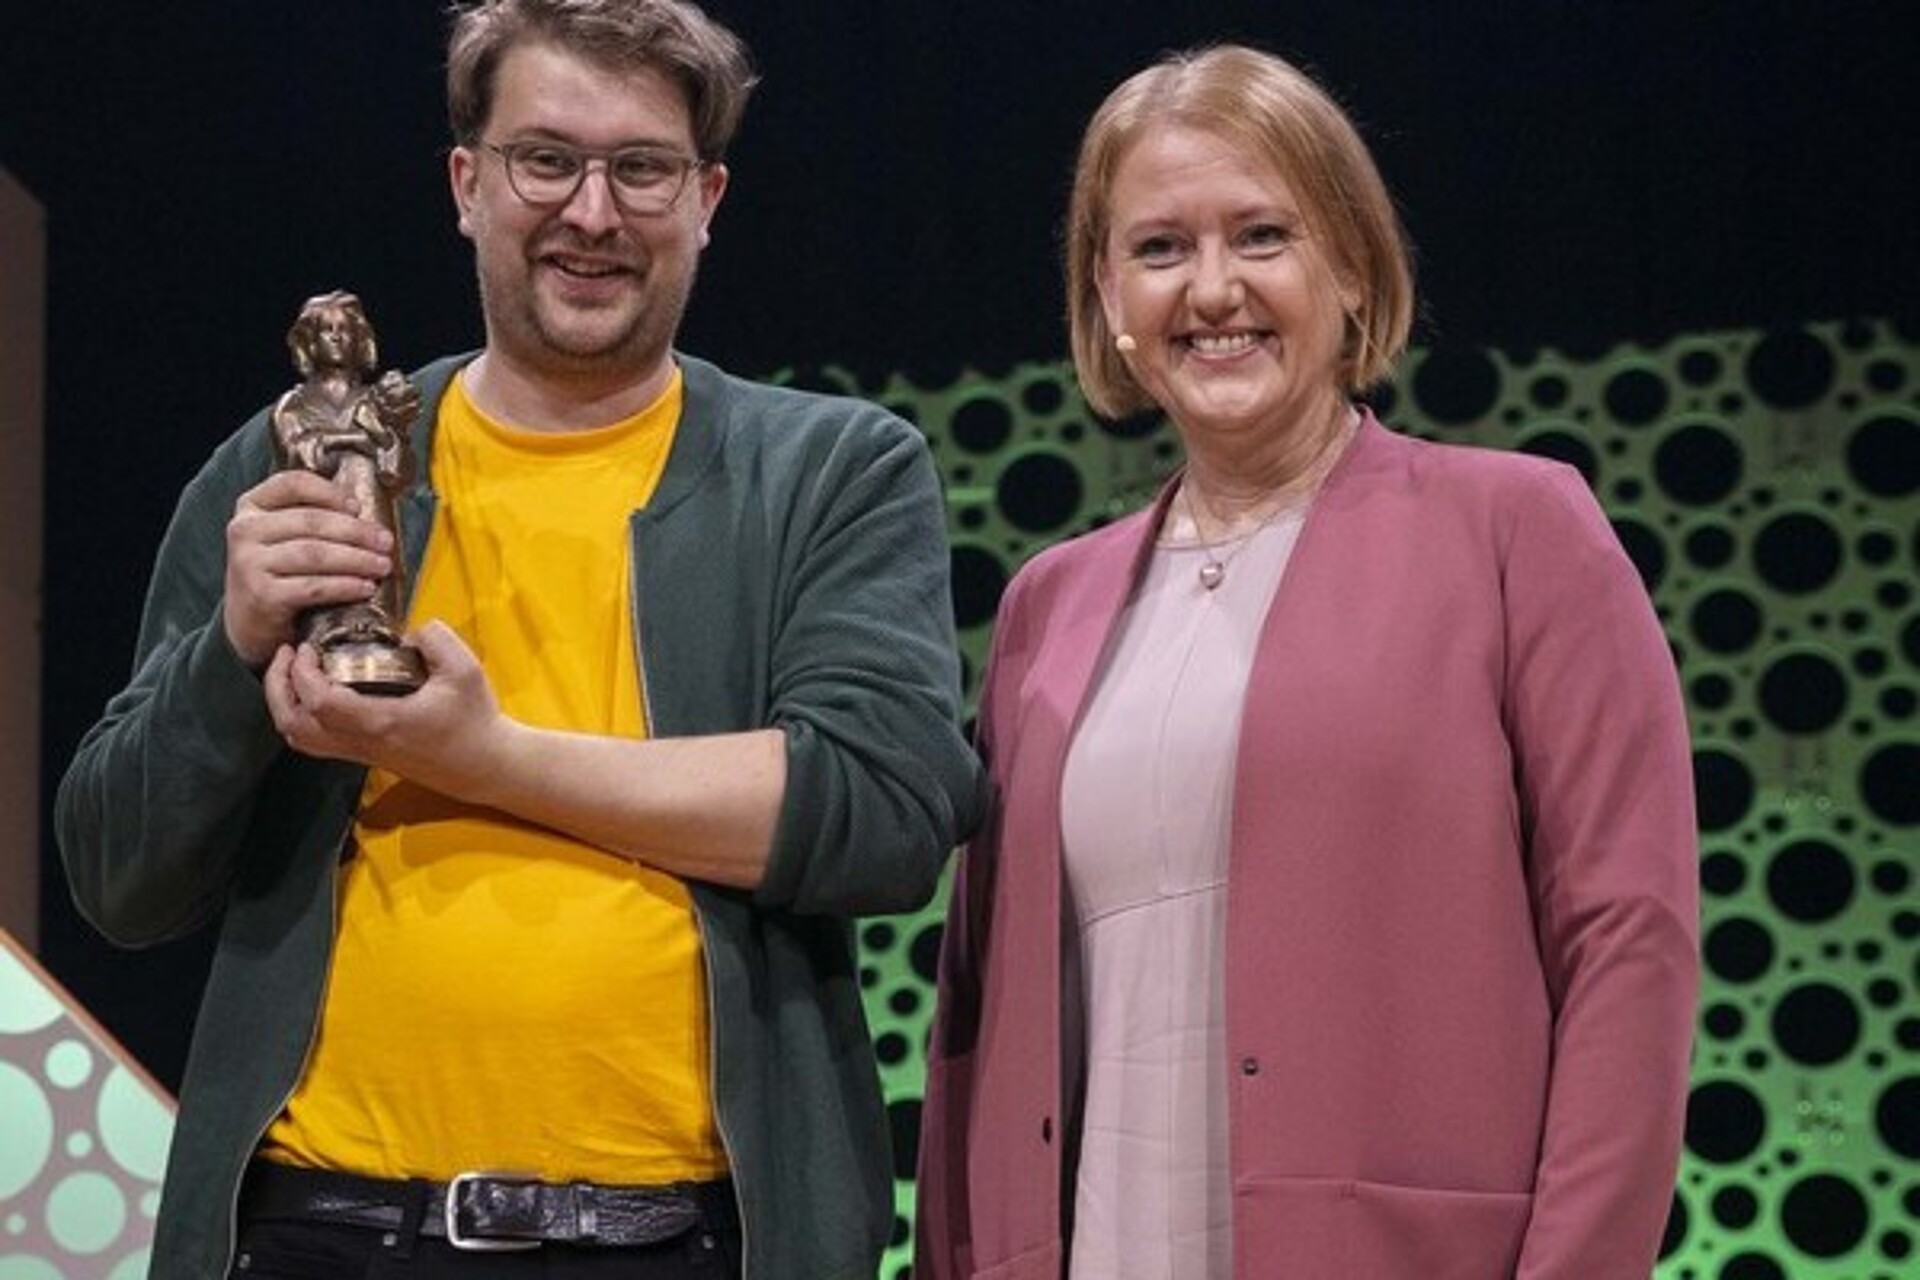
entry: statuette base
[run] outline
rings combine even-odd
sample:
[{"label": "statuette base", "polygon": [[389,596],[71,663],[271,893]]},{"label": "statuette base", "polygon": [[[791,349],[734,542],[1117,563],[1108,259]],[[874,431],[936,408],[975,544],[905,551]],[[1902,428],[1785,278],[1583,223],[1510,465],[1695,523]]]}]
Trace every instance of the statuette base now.
[{"label": "statuette base", "polygon": [[420,651],[412,646],[391,647],[377,642],[351,642],[323,651],[319,657],[320,665],[327,676],[334,681],[348,686],[363,694],[378,696],[400,696],[412,693],[426,681],[426,666]]}]

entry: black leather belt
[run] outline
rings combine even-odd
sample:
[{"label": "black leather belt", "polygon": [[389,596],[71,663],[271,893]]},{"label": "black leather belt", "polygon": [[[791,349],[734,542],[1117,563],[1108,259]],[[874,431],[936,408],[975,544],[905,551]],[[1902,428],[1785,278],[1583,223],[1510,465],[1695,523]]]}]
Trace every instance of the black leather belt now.
[{"label": "black leather belt", "polygon": [[249,1167],[242,1198],[243,1214],[250,1220],[289,1219],[365,1227],[392,1232],[408,1230],[470,1250],[532,1249],[548,1243],[611,1247],[643,1246],[674,1240],[703,1225],[709,1231],[737,1231],[737,1210],[729,1180],[655,1187],[604,1186],[584,1183],[552,1184],[512,1174],[465,1172],[444,1184],[366,1178],[348,1174],[301,1169],[256,1159]]}]

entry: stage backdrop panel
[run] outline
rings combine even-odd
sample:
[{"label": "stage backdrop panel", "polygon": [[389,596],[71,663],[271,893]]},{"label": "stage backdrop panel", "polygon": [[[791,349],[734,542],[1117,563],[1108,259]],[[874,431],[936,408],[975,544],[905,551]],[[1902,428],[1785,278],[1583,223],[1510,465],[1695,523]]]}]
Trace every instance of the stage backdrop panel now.
[{"label": "stage backdrop panel", "polygon": [[[1666,1280],[1884,1280],[1911,1273],[1920,1212],[1920,924],[1914,885],[1920,830],[1920,335],[1877,320],[1852,320],[1773,331],[1709,332],[1597,351],[1415,349],[1375,401],[1384,421],[1416,435],[1551,456],[1578,467],[1609,512],[1669,634],[1689,702],[1699,800],[1706,972],[1684,1158],[1658,1276]],[[955,601],[971,699],[987,652],[994,608],[1010,574],[1036,550],[1140,506],[1180,458],[1176,437],[1157,417],[1103,425],[1088,413],[1067,364],[1045,362],[920,386],[904,375],[866,384],[844,369],[788,370],[786,380],[869,396],[918,423],[933,443],[950,499]],[[894,1280],[907,1272],[915,1147],[942,904],[922,914],[866,923],[862,975],[894,1121],[899,1223],[883,1275]]]}]

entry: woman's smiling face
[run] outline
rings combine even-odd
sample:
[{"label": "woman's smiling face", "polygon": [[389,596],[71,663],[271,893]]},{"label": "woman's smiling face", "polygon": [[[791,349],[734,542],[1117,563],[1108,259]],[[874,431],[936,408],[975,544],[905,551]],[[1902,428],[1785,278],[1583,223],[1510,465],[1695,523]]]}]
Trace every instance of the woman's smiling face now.
[{"label": "woman's smiling face", "polygon": [[1097,278],[1103,307],[1111,329],[1134,340],[1126,362],[1141,387],[1189,434],[1255,430],[1286,431],[1298,424],[1321,424],[1343,398],[1339,373],[1348,312],[1359,302],[1312,234],[1303,210],[1283,176],[1227,139],[1209,131],[1170,123],[1153,127],[1134,143],[1115,171],[1110,193],[1110,228]]}]

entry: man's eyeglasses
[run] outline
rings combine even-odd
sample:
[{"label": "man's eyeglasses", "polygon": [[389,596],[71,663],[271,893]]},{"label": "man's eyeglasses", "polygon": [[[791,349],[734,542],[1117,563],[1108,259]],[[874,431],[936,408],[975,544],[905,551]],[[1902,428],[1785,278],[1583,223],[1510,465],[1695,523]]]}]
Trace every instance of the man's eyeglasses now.
[{"label": "man's eyeglasses", "polygon": [[616,205],[628,215],[654,215],[670,210],[682,194],[692,173],[705,166],[706,161],[659,148],[638,146],[609,151],[589,151],[552,141],[531,141],[480,145],[502,158],[510,187],[523,202],[538,208],[558,207],[572,200],[596,160],[604,167]]}]

